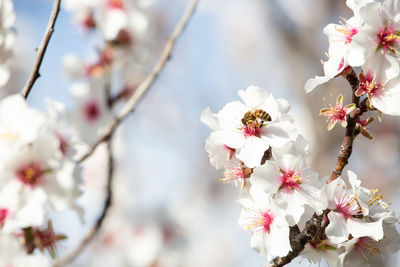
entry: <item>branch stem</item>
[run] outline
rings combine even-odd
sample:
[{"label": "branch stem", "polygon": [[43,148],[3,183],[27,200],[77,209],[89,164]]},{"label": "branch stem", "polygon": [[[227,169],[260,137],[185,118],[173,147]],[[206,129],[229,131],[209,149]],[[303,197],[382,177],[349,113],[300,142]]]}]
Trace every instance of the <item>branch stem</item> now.
[{"label": "branch stem", "polygon": [[138,102],[152,85],[155,81],[171,56],[172,51],[174,47],[176,41],[181,34],[188,23],[190,19],[193,15],[196,8],[198,4],[199,0],[192,0],[189,4],[184,13],[182,17],[169,37],[157,62],[150,73],[140,84],[121,110],[119,114],[115,117],[103,134],[98,139],[87,152],[78,159],[78,162],[82,162],[92,154],[98,145],[102,143],[116,128],[134,109]]},{"label": "branch stem", "polygon": [[114,173],[114,159],[112,151],[111,135],[107,140],[108,169],[107,179],[106,184],[106,197],[103,208],[102,212],[91,229],[87,234],[75,248],[68,254],[64,257],[54,263],[52,267],[60,267],[65,265],[73,261],[84,249],[94,238],[101,228],[105,218],[112,203],[113,192],[112,189]]},{"label": "branch stem", "polygon": [[351,87],[352,91],[352,103],[356,104],[356,109],[351,113],[347,117],[347,124],[344,137],[339,154],[338,154],[336,166],[332,172],[330,178],[326,181],[329,183],[337,179],[341,175],[344,168],[348,163],[348,161],[352,153],[353,144],[355,137],[355,133],[357,122],[359,118],[363,111],[360,110],[360,97],[355,94],[359,86],[359,80],[356,73],[354,72],[353,68],[349,68],[344,71],[342,75],[349,83]]},{"label": "branch stem", "polygon": [[45,33],[42,41],[38,49],[35,61],[27,81],[24,87],[21,92],[21,94],[26,100],[35,82],[40,76],[39,70],[43,60],[45,53],[54,30],[55,25],[60,9],[61,0],[54,0],[53,8],[51,13]]}]

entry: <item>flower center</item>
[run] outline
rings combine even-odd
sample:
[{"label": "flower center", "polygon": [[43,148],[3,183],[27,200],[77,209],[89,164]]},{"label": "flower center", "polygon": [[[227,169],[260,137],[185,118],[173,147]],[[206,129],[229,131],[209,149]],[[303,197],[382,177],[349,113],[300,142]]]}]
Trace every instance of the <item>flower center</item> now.
[{"label": "flower center", "polygon": [[345,219],[349,219],[352,216],[362,215],[361,210],[358,204],[355,196],[353,197],[348,196],[345,191],[348,188],[345,186],[338,194],[337,200],[336,198],[335,200],[336,204],[336,208],[335,211],[336,211],[342,214],[342,215]]},{"label": "flower center", "polygon": [[[358,29],[349,25],[344,19],[344,23],[342,21],[341,24],[342,24],[340,28],[339,25],[335,25],[335,29],[342,34],[343,34],[343,39],[345,44],[350,44],[352,41],[353,36],[358,33]],[[345,22],[347,24],[344,24]]]},{"label": "flower center", "polygon": [[342,121],[346,119],[346,112],[343,108],[342,105],[338,105],[338,104],[334,107],[336,108],[331,107],[332,113],[332,117],[337,120],[340,121]]},{"label": "flower center", "polygon": [[387,53],[391,52],[396,54],[399,52],[395,49],[394,45],[398,44],[400,31],[398,30],[394,30],[392,26],[386,26],[377,34],[378,48],[378,49],[382,48],[383,49],[385,53]]},{"label": "flower center", "polygon": [[358,90],[356,91],[356,95],[359,96],[365,94],[369,97],[373,96],[374,95],[378,95],[380,91],[384,88],[382,84],[374,81],[375,76],[372,72],[368,71],[366,75],[360,75],[360,84]]},{"label": "flower center", "polygon": [[32,186],[42,182],[46,171],[41,163],[33,162],[22,166],[22,167],[17,170],[17,177],[19,180],[25,184]]},{"label": "flower center", "polygon": [[281,178],[281,188],[284,188],[290,191],[292,191],[298,189],[301,184],[303,183],[303,179],[301,176],[300,172],[297,172],[293,170],[281,170],[282,176],[281,174],[280,180]]},{"label": "flower center", "polygon": [[242,131],[246,138],[247,137],[255,136],[259,137],[261,135],[261,131],[262,123],[255,120],[253,121],[249,121],[242,125]]},{"label": "flower center", "polygon": [[101,115],[101,111],[97,102],[93,100],[86,102],[84,106],[83,107],[83,114],[86,120],[90,122],[96,121],[100,116]]},{"label": "flower center", "polygon": [[265,212],[259,211],[257,212],[254,217],[251,217],[251,219],[250,223],[247,228],[252,231],[255,232],[261,231],[270,233],[271,227],[271,226],[274,220],[271,210],[269,210]]}]

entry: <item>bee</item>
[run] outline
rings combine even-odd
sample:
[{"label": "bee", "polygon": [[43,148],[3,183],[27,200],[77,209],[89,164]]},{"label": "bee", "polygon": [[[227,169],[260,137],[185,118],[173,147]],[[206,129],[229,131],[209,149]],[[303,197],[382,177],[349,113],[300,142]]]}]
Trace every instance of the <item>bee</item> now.
[{"label": "bee", "polygon": [[245,113],[241,121],[242,121],[243,125],[247,126],[251,126],[255,124],[256,121],[257,123],[257,119],[261,119],[261,125],[262,125],[264,121],[271,121],[271,117],[266,111],[259,109],[254,110],[256,111],[249,111]]}]

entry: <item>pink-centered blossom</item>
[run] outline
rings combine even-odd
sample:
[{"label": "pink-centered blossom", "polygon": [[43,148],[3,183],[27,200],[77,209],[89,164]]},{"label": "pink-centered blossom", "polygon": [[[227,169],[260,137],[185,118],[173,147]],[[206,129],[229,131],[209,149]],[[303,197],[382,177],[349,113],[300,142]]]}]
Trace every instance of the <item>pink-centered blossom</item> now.
[{"label": "pink-centered blossom", "polygon": [[[386,209],[383,209],[378,205],[380,212],[373,213],[369,214],[369,209],[370,205],[366,205],[364,201],[365,197],[359,185],[360,181],[355,178],[355,174],[349,170],[348,175],[352,184],[352,188],[347,187],[343,180],[339,178],[329,184],[325,185],[321,192],[321,198],[323,202],[326,201],[326,207],[331,210],[328,214],[329,224],[326,229],[326,235],[332,243],[340,245],[347,241],[350,235],[355,238],[366,237],[378,241],[383,238],[383,225],[384,221],[392,221],[395,216]],[[382,200],[372,191],[372,200],[371,207]]]},{"label": "pink-centered blossom", "polygon": [[243,99],[244,103],[237,101],[228,103],[216,116],[220,127],[211,133],[210,138],[214,144],[223,145],[235,150],[235,156],[244,163],[247,167],[252,168],[261,164],[262,158],[266,150],[270,147],[281,147],[292,140],[296,140],[297,134],[292,119],[288,114],[289,106],[285,100],[281,99],[276,99],[271,95],[262,89],[251,85],[246,91],[239,91],[239,95]]},{"label": "pink-centered blossom", "polygon": [[383,85],[375,80],[375,75],[371,71],[367,71],[365,75],[362,71],[359,75],[359,79],[360,83],[358,88],[355,93],[356,96],[367,95],[370,100],[373,96],[379,96],[379,95],[384,88]]},{"label": "pink-centered blossom", "polygon": [[368,60],[363,66],[364,71],[359,74],[359,78],[360,82],[358,90],[354,93],[358,96],[366,95],[368,98],[370,106],[379,110],[384,114],[395,115],[400,115],[400,105],[396,104],[400,101],[400,76],[390,80],[385,80],[385,75],[379,74],[372,71],[376,66],[374,66],[374,61]]},{"label": "pink-centered blossom", "polygon": [[285,219],[284,211],[276,205],[272,199],[265,193],[254,188],[250,188],[250,194],[251,198],[244,198],[239,200],[239,202],[242,207],[242,212],[239,219],[239,225],[245,230],[252,234],[251,243],[251,247],[268,260],[275,256],[285,256],[291,249],[289,238],[289,226]]},{"label": "pink-centered blossom", "polygon": [[386,258],[386,254],[394,253],[400,249],[400,237],[399,233],[396,229],[397,220],[383,220],[383,230],[384,234],[381,240],[377,241],[368,237],[364,237],[354,238],[344,243],[343,246],[344,250],[339,257],[340,266],[345,267],[361,266],[372,267],[385,265]]},{"label": "pink-centered blossom", "polygon": [[322,213],[321,204],[319,200],[320,191],[318,190],[319,183],[317,174],[308,168],[302,156],[297,156],[290,154],[285,154],[278,158],[274,158],[274,160],[267,161],[265,164],[255,168],[250,177],[251,186],[272,196],[278,205],[282,208],[286,210],[286,218],[290,226],[297,224],[304,213],[307,207],[312,209],[318,214]]},{"label": "pink-centered blossom", "polygon": [[397,16],[400,12],[400,5],[394,0],[389,0],[382,2],[374,1],[366,3],[360,10],[360,16],[363,22],[362,28],[358,34],[354,36],[352,43],[350,44],[349,57],[348,59],[351,66],[359,66],[364,64],[369,60],[369,69],[364,69],[365,73],[367,70],[371,71],[383,81],[388,81],[398,76],[400,70],[399,63],[399,54],[400,44],[399,40],[400,26]]},{"label": "pink-centered blossom", "polygon": [[323,62],[324,76],[316,76],[308,80],[305,85],[305,89],[307,93],[312,91],[318,86],[325,83],[338,76],[349,66],[359,66],[363,64],[363,62],[355,62],[349,63],[349,58],[352,54],[350,52],[354,38],[360,33],[363,22],[359,14],[360,10],[366,3],[371,2],[371,0],[357,1],[359,0],[347,0],[346,3],[349,8],[354,12],[354,16],[349,19],[342,19],[339,24],[330,24],[325,27],[323,31],[326,36],[327,34],[329,41],[328,60]]}]

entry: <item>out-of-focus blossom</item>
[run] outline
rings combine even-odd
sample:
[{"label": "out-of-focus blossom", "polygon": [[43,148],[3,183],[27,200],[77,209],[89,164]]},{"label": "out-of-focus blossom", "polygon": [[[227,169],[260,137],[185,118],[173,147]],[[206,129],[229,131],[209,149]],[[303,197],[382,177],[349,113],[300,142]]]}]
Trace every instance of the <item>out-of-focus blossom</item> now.
[{"label": "out-of-focus blossom", "polygon": [[9,79],[10,75],[9,70],[7,66],[7,60],[11,57],[15,38],[15,34],[12,28],[14,26],[16,14],[15,14],[12,0],[1,0],[0,3],[0,63],[1,61],[0,68],[0,87],[6,84]]},{"label": "out-of-focus blossom", "polygon": [[63,130],[59,128],[60,122],[53,121],[58,117],[53,112],[43,113],[29,107],[21,95],[11,95],[0,102],[1,139],[0,146],[2,152],[0,156],[2,163],[0,167],[2,174],[0,178],[0,207],[8,211],[2,223],[4,230],[12,230],[19,227],[40,226],[44,221],[44,204],[49,203],[54,209],[59,210],[76,207],[75,201],[80,194],[78,187],[79,179],[79,169],[66,153],[66,141],[60,137]]},{"label": "out-of-focus blossom", "polygon": [[3,266],[24,267],[28,266],[33,267],[44,267],[51,266],[49,262],[44,255],[36,254],[32,254],[28,255],[25,249],[22,245],[18,237],[12,234],[0,233],[0,265]]},{"label": "out-of-focus blossom", "polygon": [[78,83],[73,85],[71,92],[76,101],[76,108],[68,114],[68,118],[71,124],[77,129],[77,133],[79,134],[83,141],[89,144],[93,143],[108,125],[112,117],[112,116],[108,107],[108,101],[105,88],[106,84],[104,79],[94,81]]}]

